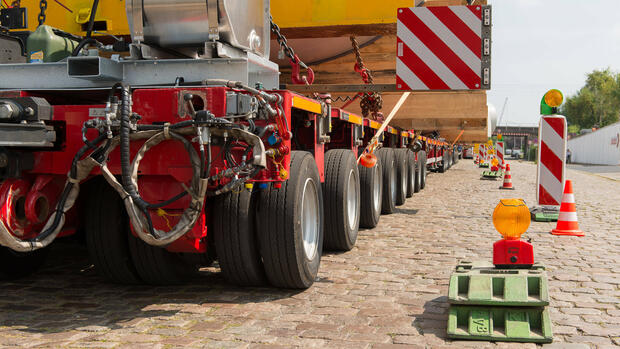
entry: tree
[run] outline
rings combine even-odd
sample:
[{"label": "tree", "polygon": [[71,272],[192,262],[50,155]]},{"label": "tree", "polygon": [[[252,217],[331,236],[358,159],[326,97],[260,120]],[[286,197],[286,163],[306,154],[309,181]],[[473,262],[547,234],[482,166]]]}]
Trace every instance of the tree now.
[{"label": "tree", "polygon": [[581,128],[590,128],[596,125],[602,127],[618,121],[620,114],[620,74],[613,72],[609,69],[603,70],[595,70],[587,75],[585,86],[580,89],[574,96],[569,96],[561,110],[562,114],[566,116],[567,120],[570,125],[577,125]]}]

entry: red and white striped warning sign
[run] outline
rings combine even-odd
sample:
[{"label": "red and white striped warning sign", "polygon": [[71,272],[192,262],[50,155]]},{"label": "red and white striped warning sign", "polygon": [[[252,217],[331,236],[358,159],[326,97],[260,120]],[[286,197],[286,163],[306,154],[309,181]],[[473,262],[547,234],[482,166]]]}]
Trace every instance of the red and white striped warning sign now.
[{"label": "red and white striped warning sign", "polygon": [[407,90],[472,90],[490,87],[490,6],[479,6],[447,6],[425,7],[399,8],[397,18],[397,46],[396,83],[398,89]]},{"label": "red and white striped warning sign", "polygon": [[539,139],[537,181],[537,200],[539,205],[549,205],[556,206],[560,205],[563,193],[564,185],[567,133],[567,126],[565,116],[557,115],[550,115],[546,116],[542,116],[539,125]]},{"label": "red and white striped warning sign", "polygon": [[486,145],[484,144],[480,144],[479,149],[480,162],[483,163],[487,162],[486,161]]},{"label": "red and white striped warning sign", "polygon": [[496,158],[498,159],[499,165],[502,168],[504,168],[504,142],[502,141],[498,141],[496,144]]}]

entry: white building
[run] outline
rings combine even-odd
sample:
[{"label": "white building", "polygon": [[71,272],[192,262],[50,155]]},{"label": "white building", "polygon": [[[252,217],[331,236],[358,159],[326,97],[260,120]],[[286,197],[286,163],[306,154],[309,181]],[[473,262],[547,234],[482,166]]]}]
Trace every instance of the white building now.
[{"label": "white building", "polygon": [[571,162],[577,163],[607,165],[620,165],[620,122],[618,122],[600,129],[594,132],[578,136],[568,140],[567,148],[571,151]]}]

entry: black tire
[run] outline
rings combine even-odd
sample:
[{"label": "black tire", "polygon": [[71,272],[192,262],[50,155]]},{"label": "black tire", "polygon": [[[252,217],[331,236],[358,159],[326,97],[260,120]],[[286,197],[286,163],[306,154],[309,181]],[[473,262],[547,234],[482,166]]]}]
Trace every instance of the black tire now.
[{"label": "black tire", "polygon": [[113,282],[124,284],[136,284],[141,282],[130,255],[128,240],[128,236],[131,235],[128,217],[120,195],[106,182],[98,177],[89,186],[89,195],[86,204],[85,222],[86,244],[91,261],[100,275]]},{"label": "black tire", "polygon": [[129,248],[131,256],[138,274],[145,283],[153,285],[174,285],[183,283],[189,280],[197,271],[199,266],[196,262],[195,258],[187,257],[181,253],[172,253],[163,248],[149,245],[144,242],[140,239],[129,234]]},{"label": "black tire", "polygon": [[360,178],[355,154],[349,149],[332,149],[325,154],[325,180],[323,187],[325,228],[324,235],[324,250],[348,251],[352,249],[357,239],[360,220]]},{"label": "black tire", "polygon": [[415,154],[411,150],[407,149],[406,153],[407,165],[407,184],[406,197],[411,198],[415,192],[416,170]]},{"label": "black tire", "polygon": [[358,169],[360,176],[360,226],[364,228],[372,228],[376,227],[380,219],[382,202],[383,183],[382,176],[383,175],[382,164],[378,157],[374,167],[368,168],[362,165],[358,165]]},{"label": "black tire", "polygon": [[425,189],[427,171],[427,167],[426,163],[427,157],[426,152],[422,150],[418,154],[419,166],[420,164],[421,169],[420,174],[421,172],[420,181],[420,189]]},{"label": "black tire", "polygon": [[[261,192],[257,214],[260,249],[263,260],[266,275],[271,284],[277,287],[303,289],[310,287],[315,280],[318,272],[322,250],[324,221],[323,199],[319,173],[314,158],[310,153],[301,151],[292,151],[291,155],[290,174],[289,179],[278,188],[271,186]],[[308,228],[316,229],[315,244],[308,244],[316,247],[306,253],[304,246],[304,230],[302,226],[302,208],[305,204],[316,210],[315,217],[307,217],[314,219],[314,225],[308,220]],[[309,202],[304,203],[306,193]],[[311,209],[305,213],[311,216]],[[309,201],[316,200],[315,204]]]},{"label": "black tire", "polygon": [[406,202],[408,182],[408,158],[408,150],[405,148],[401,148],[397,149],[394,149],[395,155],[397,175],[397,187],[396,206],[401,206]]},{"label": "black tire", "polygon": [[50,249],[46,248],[24,253],[20,252],[16,252],[4,246],[0,246],[0,280],[11,280],[27,276],[35,272],[44,262]]},{"label": "black tire", "polygon": [[415,169],[414,192],[417,193],[421,190],[421,176],[422,166],[419,159],[421,156],[421,152],[417,152],[417,160],[415,160],[415,155],[414,153]]},{"label": "black tire", "polygon": [[376,155],[381,162],[383,175],[382,176],[383,181],[382,204],[381,214],[392,214],[395,210],[397,195],[397,185],[398,187],[397,175],[396,162],[394,150],[390,148],[381,148],[376,151]]},{"label": "black tire", "polygon": [[220,195],[213,200],[212,223],[215,244],[220,267],[224,276],[229,282],[242,286],[257,286],[264,285],[266,281],[263,265],[260,254],[260,249],[256,232],[255,215],[256,206],[255,201],[256,195],[250,190],[243,189],[239,192],[230,192]]},{"label": "black tire", "polygon": [[447,169],[447,160],[448,162],[447,155],[446,157],[444,152],[444,156],[442,156],[441,164],[437,167],[437,171],[440,173],[444,173]]}]

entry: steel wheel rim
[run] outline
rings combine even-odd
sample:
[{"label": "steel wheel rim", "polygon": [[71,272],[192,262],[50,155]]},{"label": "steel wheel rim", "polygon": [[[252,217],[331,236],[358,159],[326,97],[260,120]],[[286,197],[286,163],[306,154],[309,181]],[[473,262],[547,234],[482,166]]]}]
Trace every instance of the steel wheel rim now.
[{"label": "steel wheel rim", "polygon": [[351,170],[348,177],[347,190],[347,211],[348,221],[349,227],[351,231],[355,230],[357,219],[358,211],[357,209],[358,205],[357,184],[354,172],[355,171]]},{"label": "steel wheel rim", "polygon": [[301,221],[302,235],[304,247],[304,252],[308,260],[313,260],[317,253],[318,247],[319,223],[319,207],[317,191],[315,183],[311,178],[307,178],[303,187],[301,203]]},{"label": "steel wheel rim", "polygon": [[379,166],[375,165],[373,169],[373,171],[375,171],[373,186],[373,201],[375,212],[379,211],[381,203],[380,202],[380,198],[381,186],[382,184],[380,178]]},{"label": "steel wheel rim", "polygon": [[397,181],[396,171],[392,166],[390,173],[390,183],[391,197],[393,202],[397,201],[396,200],[397,194],[397,186],[398,188]]}]

